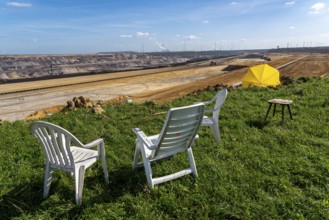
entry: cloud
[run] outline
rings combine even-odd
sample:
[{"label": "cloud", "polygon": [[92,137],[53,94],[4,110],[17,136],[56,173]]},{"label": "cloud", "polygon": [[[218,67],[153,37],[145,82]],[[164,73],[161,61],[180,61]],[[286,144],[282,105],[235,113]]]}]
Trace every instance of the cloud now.
[{"label": "cloud", "polygon": [[186,36],[185,39],[191,40],[195,40],[200,39],[198,37],[194,35],[189,35],[191,36]]},{"label": "cloud", "polygon": [[239,3],[235,2],[231,2],[230,5],[237,5]]},{"label": "cloud", "polygon": [[137,32],[134,34],[123,34],[119,36],[122,38],[128,38],[141,37],[150,38],[150,34],[147,32]]},{"label": "cloud", "polygon": [[314,4],[311,8],[311,10],[319,11],[325,8],[326,7],[325,3],[319,2],[321,3],[318,3]]},{"label": "cloud", "polygon": [[201,22],[205,24],[209,23],[209,21],[208,20],[204,20],[204,21]]},{"label": "cloud", "polygon": [[138,37],[145,37],[149,36],[149,33],[147,32],[137,32],[136,35]]},{"label": "cloud", "polygon": [[26,3],[12,2],[7,2],[6,4],[7,6],[18,7],[32,7],[32,4],[30,3]]},{"label": "cloud", "polygon": [[289,2],[284,3],[287,5],[293,5],[297,2],[293,1],[289,1]]},{"label": "cloud", "polygon": [[290,26],[289,29],[294,30],[295,28],[295,26]]},{"label": "cloud", "polygon": [[318,3],[313,4],[310,9],[309,14],[318,14],[323,10],[326,8],[326,4],[322,2],[318,2]]},{"label": "cloud", "polygon": [[132,38],[134,36],[132,35],[120,35],[121,38]]}]

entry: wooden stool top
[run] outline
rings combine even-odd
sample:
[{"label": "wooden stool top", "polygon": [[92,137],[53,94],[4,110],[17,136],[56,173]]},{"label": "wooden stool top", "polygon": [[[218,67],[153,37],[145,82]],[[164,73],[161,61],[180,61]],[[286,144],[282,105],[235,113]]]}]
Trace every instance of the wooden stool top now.
[{"label": "wooden stool top", "polygon": [[267,101],[270,103],[277,104],[285,105],[289,105],[293,103],[293,101],[291,100],[277,99],[272,99]]}]

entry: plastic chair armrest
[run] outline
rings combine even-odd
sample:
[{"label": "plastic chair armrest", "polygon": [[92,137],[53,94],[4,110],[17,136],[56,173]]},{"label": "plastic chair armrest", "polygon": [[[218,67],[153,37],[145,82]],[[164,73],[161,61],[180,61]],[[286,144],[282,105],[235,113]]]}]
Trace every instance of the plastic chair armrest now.
[{"label": "plastic chair armrest", "polygon": [[156,149],[156,145],[153,144],[142,130],[138,128],[134,128],[133,130],[135,134],[136,134],[138,139],[142,141],[146,146],[148,149],[152,150]]},{"label": "plastic chair armrest", "polygon": [[217,99],[217,95],[215,96],[211,99],[212,100],[201,102],[197,102],[193,104],[203,103],[204,105],[208,105],[212,103]]},{"label": "plastic chair armrest", "polygon": [[201,103],[205,105],[211,104],[212,101],[207,101],[203,102],[196,102],[193,104],[200,104]]},{"label": "plastic chair armrest", "polygon": [[101,143],[105,144],[104,143],[103,139],[98,139],[96,140],[95,140],[83,146],[85,148],[91,148],[97,146],[99,146]]},{"label": "plastic chair armrest", "polygon": [[210,101],[205,102],[205,106],[206,105],[210,104],[217,100],[218,96],[219,95],[215,95]]}]

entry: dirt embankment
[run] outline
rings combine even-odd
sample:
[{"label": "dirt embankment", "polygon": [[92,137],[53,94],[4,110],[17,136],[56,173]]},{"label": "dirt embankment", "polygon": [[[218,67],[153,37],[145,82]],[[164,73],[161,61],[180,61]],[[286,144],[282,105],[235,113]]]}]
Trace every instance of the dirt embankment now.
[{"label": "dirt embankment", "polygon": [[[209,61],[194,66],[188,65],[184,67],[159,69],[153,70],[144,70],[148,73],[156,72],[156,74],[148,74],[141,76],[134,77],[131,72],[119,73],[124,77],[120,79],[96,81],[92,83],[84,83],[76,85],[18,93],[19,94],[4,95],[0,96],[1,101],[0,106],[0,119],[9,120],[22,119],[34,112],[37,112],[31,115],[33,119],[41,117],[61,110],[65,105],[67,100],[71,100],[74,97],[82,96],[87,97],[93,100],[116,101],[122,101],[129,98],[136,102],[152,101],[157,102],[165,102],[197,90],[201,90],[210,86],[214,86],[219,84],[229,86],[239,83],[246,72],[248,67],[265,62],[274,67],[278,67],[295,60],[302,58],[296,62],[284,67],[280,71],[282,76],[296,77],[321,76],[329,74],[329,55],[325,54],[266,54],[272,61],[267,61],[260,59],[248,59],[232,58],[215,60],[217,65],[209,65]],[[231,71],[222,71],[229,65],[241,65],[243,68]],[[65,78],[65,83],[73,83],[79,80],[84,80],[87,78]],[[111,74],[105,74],[101,77],[112,77]],[[1,85],[0,90],[5,91],[5,85]],[[100,76],[90,76],[88,80],[93,79],[91,78]],[[62,78],[58,83],[64,83]],[[17,84],[18,89],[23,87]],[[34,86],[40,86],[37,82]]]},{"label": "dirt embankment", "polygon": [[287,66],[281,69],[280,71],[282,75],[296,78],[301,77],[320,76],[324,76],[329,74],[329,55],[327,54],[320,54],[316,55],[309,55],[297,62]]},{"label": "dirt embankment", "polygon": [[[240,69],[208,77],[204,79],[187,83],[178,87],[170,87],[155,91],[151,91],[138,94],[131,96],[139,102],[152,100],[158,102],[165,102],[197,90],[206,88],[209,86],[215,86],[219,84],[228,86],[232,86],[239,83],[249,67],[245,67]],[[272,54],[268,55],[271,59],[268,64],[274,67],[278,67],[298,59],[298,61],[280,69],[281,76],[291,77],[296,78],[303,77],[320,76],[329,75],[329,55],[325,54],[314,54],[310,55],[306,54],[295,54],[291,55],[283,54]],[[248,60],[238,59],[231,62],[229,64],[250,66],[255,65],[255,60]]]}]

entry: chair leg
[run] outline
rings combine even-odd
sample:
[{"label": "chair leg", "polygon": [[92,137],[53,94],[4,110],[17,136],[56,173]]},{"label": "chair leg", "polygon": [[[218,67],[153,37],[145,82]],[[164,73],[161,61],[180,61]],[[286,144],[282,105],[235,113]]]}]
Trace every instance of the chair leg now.
[{"label": "chair leg", "polygon": [[290,105],[287,105],[290,116],[290,119],[292,119],[292,115],[290,107]]},{"label": "chair leg", "polygon": [[104,146],[105,145],[101,144],[100,149],[102,163],[104,175],[105,181],[108,186],[109,183],[109,177],[108,172],[106,159]]},{"label": "chair leg", "polygon": [[265,122],[267,118],[269,113],[272,106],[272,103],[269,103],[269,105],[265,118]]},{"label": "chair leg", "polygon": [[153,173],[152,175],[151,162],[146,156],[144,149],[141,150],[143,151],[142,154],[143,164],[145,171],[148,184],[149,188],[153,189],[154,187],[154,183],[152,177]]},{"label": "chair leg", "polygon": [[80,166],[78,170],[77,168],[75,171],[75,193],[76,203],[77,205],[81,205],[82,201],[82,193],[84,182],[85,168],[84,166]]},{"label": "chair leg", "polygon": [[109,178],[107,166],[105,157],[103,160],[102,158],[102,163],[104,175],[105,181],[108,186],[109,184]]},{"label": "chair leg", "polygon": [[152,175],[151,162],[148,160],[147,160],[143,162],[144,164],[145,171],[148,184],[148,186],[152,189],[154,188],[154,184],[153,182]]},{"label": "chair leg", "polygon": [[53,171],[49,166],[48,162],[45,167],[45,172],[44,183],[43,198],[46,198],[48,196],[51,184],[52,179],[52,175]]},{"label": "chair leg", "polygon": [[273,112],[273,116],[275,116],[276,108],[276,104],[275,102]]},{"label": "chair leg", "polygon": [[187,151],[188,153],[189,163],[192,170],[193,175],[194,177],[198,177],[197,169],[196,167],[194,158],[192,148],[188,148]]},{"label": "chair leg", "polygon": [[220,144],[220,134],[219,125],[216,123],[215,123],[211,125],[211,129],[214,136],[216,140],[217,144]]},{"label": "chair leg", "polygon": [[133,165],[132,169],[135,170],[138,166],[138,162],[139,156],[141,152],[139,145],[139,144],[136,140],[136,145],[134,157]]}]

